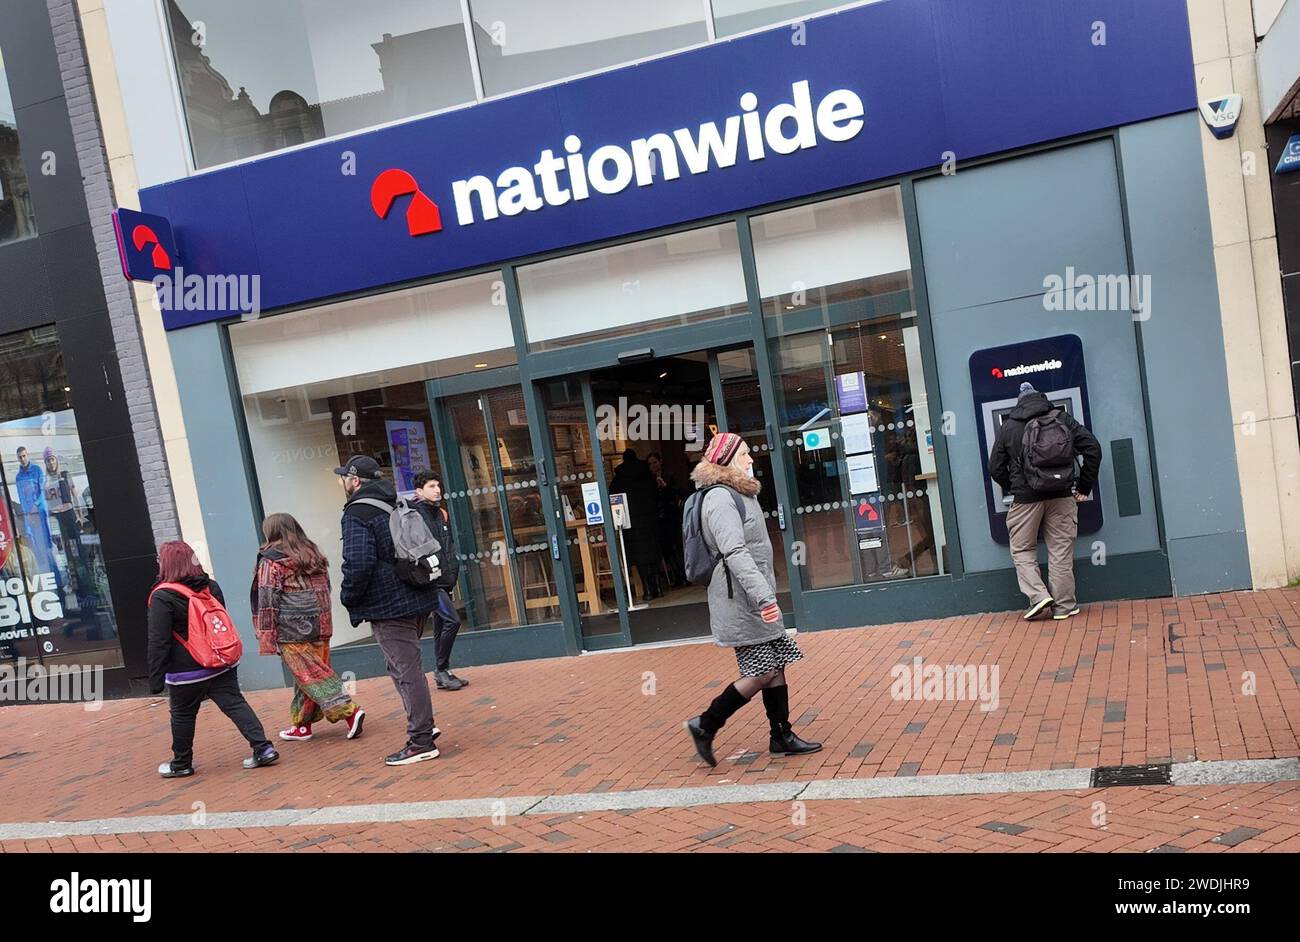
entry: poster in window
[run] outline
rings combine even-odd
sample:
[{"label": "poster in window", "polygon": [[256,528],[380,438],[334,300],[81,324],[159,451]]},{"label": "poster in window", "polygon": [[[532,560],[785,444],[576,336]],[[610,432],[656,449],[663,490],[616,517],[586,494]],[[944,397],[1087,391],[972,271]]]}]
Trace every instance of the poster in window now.
[{"label": "poster in window", "polygon": [[857,414],[843,415],[841,421],[841,433],[845,453],[850,455],[873,451],[872,424],[870,412],[862,412]]},{"label": "poster in window", "polygon": [[0,653],[62,663],[83,661],[117,667],[121,662],[103,558],[73,413],[65,410],[0,422],[0,438],[7,444],[2,473],[7,492],[0,508]]},{"label": "poster in window", "polygon": [[876,472],[874,454],[864,454],[847,456],[846,461],[849,479],[850,493],[854,495],[875,493],[880,489]]},{"label": "poster in window", "polygon": [[837,374],[836,379],[836,389],[840,413],[844,415],[867,412],[866,388],[864,374],[860,371],[847,373]]},{"label": "poster in window", "polygon": [[385,425],[391,456],[395,487],[400,496],[411,496],[414,492],[414,477],[420,471],[430,469],[431,465],[423,423],[387,420]]}]

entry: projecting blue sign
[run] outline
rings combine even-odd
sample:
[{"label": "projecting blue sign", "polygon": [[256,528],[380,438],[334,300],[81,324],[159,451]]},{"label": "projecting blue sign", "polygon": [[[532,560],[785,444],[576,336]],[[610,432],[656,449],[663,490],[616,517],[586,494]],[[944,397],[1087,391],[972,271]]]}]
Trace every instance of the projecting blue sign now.
[{"label": "projecting blue sign", "polygon": [[[1173,0],[887,0],[528,92],[208,172],[142,191],[143,206],[171,220],[190,270],[201,276],[259,275],[261,309],[271,310],[612,238],[937,166],[954,154],[957,161],[1196,108],[1185,3]],[[164,311],[164,323],[172,328],[231,315],[233,310]],[[1007,101],[1007,89],[1015,89],[1015,108],[989,104]]]},{"label": "projecting blue sign", "polygon": [[113,211],[113,219],[123,273],[127,280],[151,281],[159,275],[171,275],[176,264],[175,240],[169,221],[164,217],[123,208]]},{"label": "projecting blue sign", "polygon": [[1296,133],[1289,138],[1274,172],[1278,174],[1300,170],[1300,133]]}]

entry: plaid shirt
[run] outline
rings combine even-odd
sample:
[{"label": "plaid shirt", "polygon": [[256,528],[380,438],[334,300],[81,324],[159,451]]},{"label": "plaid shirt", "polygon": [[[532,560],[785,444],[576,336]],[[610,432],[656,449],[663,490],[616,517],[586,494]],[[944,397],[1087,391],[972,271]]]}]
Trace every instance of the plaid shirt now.
[{"label": "plaid shirt", "polygon": [[354,503],[358,498],[373,498],[392,504],[398,499],[391,483],[381,480],[367,482],[356,492],[345,507],[342,519],[343,555],[340,597],[354,626],[366,621],[390,620],[429,614],[438,607],[437,587],[419,588],[399,579],[395,566],[395,554],[387,515],[378,508]]}]

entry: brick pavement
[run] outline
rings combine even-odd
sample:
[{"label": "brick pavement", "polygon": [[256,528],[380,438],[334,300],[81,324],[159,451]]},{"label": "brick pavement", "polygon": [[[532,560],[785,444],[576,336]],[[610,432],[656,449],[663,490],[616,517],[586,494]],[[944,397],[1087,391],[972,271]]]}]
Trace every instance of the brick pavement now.
[{"label": "brick pavement", "polygon": [[[192,812],[195,801],[213,812],[607,791],[717,784],[1064,768],[1170,761],[1300,756],[1300,589],[1091,604],[1074,621],[1025,623],[1011,612],[799,635],[808,658],[790,669],[792,715],[802,736],[824,740],[824,752],[799,759],[773,759],[764,753],[766,724],[760,704],[748,706],[719,736],[720,766],[712,772],[698,764],[679,725],[733,677],[734,658],[709,644],[653,649],[466,669],[474,684],[463,692],[435,692],[443,758],[405,769],[386,768],[379,758],[402,742],[404,729],[399,702],[386,677],[359,683],[358,699],[369,712],[365,737],[349,742],[328,726],[311,743],[283,743],[281,765],[248,773],[239,767],[245,747],[218,711],[206,706],[200,718],[194,779],[165,782],[154,771],[168,753],[167,712],[162,701],[118,701],[91,713],[71,704],[0,709],[0,785],[5,786],[7,822]],[[919,656],[927,663],[999,666],[1000,708],[984,713],[976,702],[894,700],[889,668]],[[331,840],[405,829],[437,841],[455,828],[449,822],[351,827]],[[286,724],[287,690],[249,695],[269,731]],[[891,799],[927,821],[941,802],[989,804],[989,797]],[[673,809],[629,815],[688,822],[706,810]],[[299,843],[310,829],[296,828],[279,840]],[[754,808],[781,821],[789,810],[730,805]],[[627,820],[611,813],[586,816],[600,822]],[[985,836],[953,833],[953,844]]]},{"label": "brick pavement", "polygon": [[739,804],[613,812],[509,817],[495,823],[489,818],[318,827],[256,828],[111,835],[0,842],[2,852],[291,851],[334,852],[365,851],[497,852],[524,851],[609,852],[671,851],[898,852],[959,852],[964,851],[1226,853],[1300,850],[1300,782],[1257,785],[1096,789],[1073,792],[816,802]]}]

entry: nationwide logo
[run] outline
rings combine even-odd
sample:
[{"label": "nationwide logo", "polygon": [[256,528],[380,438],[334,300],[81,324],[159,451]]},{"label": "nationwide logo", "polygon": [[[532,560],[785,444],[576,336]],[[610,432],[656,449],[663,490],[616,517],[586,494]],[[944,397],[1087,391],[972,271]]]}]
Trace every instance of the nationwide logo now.
[{"label": "nationwide logo", "polygon": [[1049,359],[1040,363],[1034,364],[1023,364],[1008,368],[992,368],[991,373],[994,378],[999,379],[1059,369],[1063,366],[1062,361],[1055,359]]},{"label": "nationwide logo", "polygon": [[143,252],[147,246],[152,245],[151,260],[155,268],[162,271],[170,270],[172,266],[170,258],[153,229],[148,226],[141,224],[135,226],[132,233],[132,241],[137,251]]},{"label": "nationwide logo", "polygon": [[[858,94],[848,88],[833,89],[814,103],[808,80],[792,84],[790,101],[779,102],[760,113],[758,94],[747,90],[738,97],[740,113],[692,127],[656,132],[623,144],[604,144],[587,156],[582,138],[572,133],[563,140],[561,153],[545,147],[531,163],[506,168],[494,176],[480,174],[452,182],[451,188],[457,224],[463,226],[586,200],[598,195],[615,195],[632,186],[641,187],[736,166],[742,157],[750,163],[817,147],[821,141],[846,142],[857,136],[865,126],[864,105]],[[385,219],[398,197],[412,196],[407,211],[408,233],[414,237],[442,229],[440,210],[422,191],[411,173],[395,168],[384,171],[371,183],[371,206],[378,218]]]},{"label": "nationwide logo", "polygon": [[408,233],[413,237],[440,231],[442,227],[441,214],[438,206],[421,191],[414,177],[407,171],[395,168],[383,171],[372,183],[370,195],[372,209],[380,219],[385,219],[399,197],[412,196],[406,212]]}]

